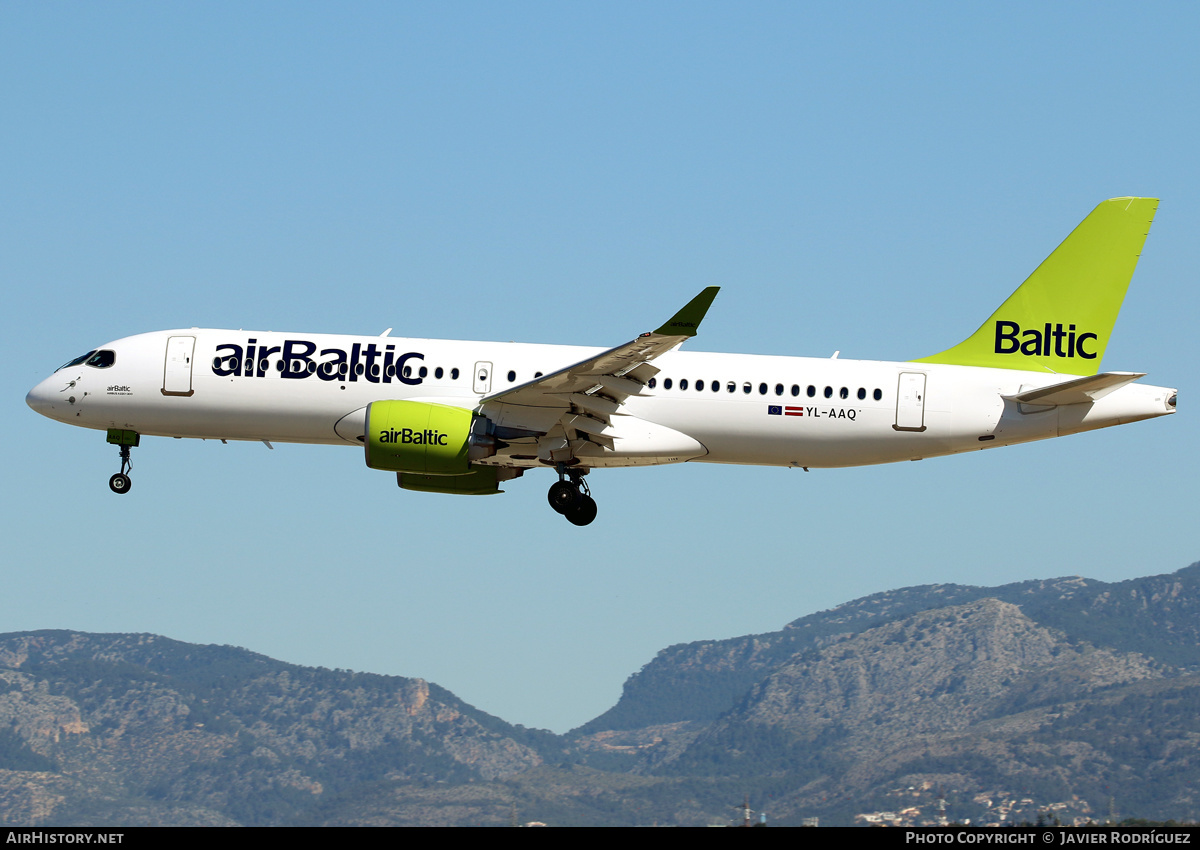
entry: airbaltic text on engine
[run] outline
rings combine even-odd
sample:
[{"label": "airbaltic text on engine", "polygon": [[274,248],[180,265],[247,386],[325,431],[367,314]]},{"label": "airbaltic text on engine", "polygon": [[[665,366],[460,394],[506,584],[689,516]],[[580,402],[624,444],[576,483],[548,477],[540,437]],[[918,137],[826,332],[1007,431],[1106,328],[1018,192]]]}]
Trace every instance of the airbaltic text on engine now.
[{"label": "airbaltic text on engine", "polygon": [[439,431],[432,429],[415,432],[407,427],[398,431],[393,428],[380,433],[379,442],[384,443],[397,443],[419,445],[438,445],[443,446],[447,445],[447,435]]}]

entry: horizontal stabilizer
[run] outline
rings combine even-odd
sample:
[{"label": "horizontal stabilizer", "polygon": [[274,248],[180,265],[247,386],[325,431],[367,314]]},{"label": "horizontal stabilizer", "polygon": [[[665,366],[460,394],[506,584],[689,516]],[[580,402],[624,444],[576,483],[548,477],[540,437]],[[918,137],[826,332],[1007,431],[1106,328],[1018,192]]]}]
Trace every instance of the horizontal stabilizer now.
[{"label": "horizontal stabilizer", "polygon": [[1061,405],[1090,403],[1144,376],[1146,373],[1118,372],[1109,372],[1074,379],[1048,386],[1002,397],[1007,400],[1026,404],[1049,405]]}]

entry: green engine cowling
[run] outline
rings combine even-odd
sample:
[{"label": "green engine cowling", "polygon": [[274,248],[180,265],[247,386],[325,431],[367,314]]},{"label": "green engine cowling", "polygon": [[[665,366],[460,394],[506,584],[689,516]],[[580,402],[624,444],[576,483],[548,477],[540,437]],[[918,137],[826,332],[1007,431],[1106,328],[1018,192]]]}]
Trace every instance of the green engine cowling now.
[{"label": "green engine cowling", "polygon": [[468,495],[483,495],[503,492],[497,487],[500,481],[519,476],[522,470],[473,465],[472,462],[494,455],[504,444],[488,433],[492,426],[486,418],[466,409],[433,403],[399,400],[386,400],[369,403],[366,413],[365,456],[368,467],[396,472],[399,487],[410,490]]},{"label": "green engine cowling", "polygon": [[472,423],[476,416],[472,411],[440,404],[400,400],[385,400],[369,403],[366,414],[365,457],[367,465],[372,468],[399,472],[441,476],[466,475],[470,470],[469,453]]}]

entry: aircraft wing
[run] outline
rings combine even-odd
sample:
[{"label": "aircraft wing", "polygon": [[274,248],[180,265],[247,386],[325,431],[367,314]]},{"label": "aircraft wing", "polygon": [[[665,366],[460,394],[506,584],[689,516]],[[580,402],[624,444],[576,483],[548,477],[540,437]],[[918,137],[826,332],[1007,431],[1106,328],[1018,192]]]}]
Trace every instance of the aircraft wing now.
[{"label": "aircraft wing", "polygon": [[565,368],[482,398],[479,402],[498,423],[546,431],[558,424],[600,437],[596,442],[604,445],[603,433],[610,424],[608,419],[628,397],[640,395],[647,381],[659,372],[651,361],[696,335],[698,327],[720,288],[707,287],[658,329]]},{"label": "aircraft wing", "polygon": [[575,393],[590,396],[602,392],[618,402],[631,395],[638,395],[646,382],[659,370],[649,365],[652,360],[678,346],[696,334],[699,325],[720,288],[710,287],[705,289],[657,330],[645,333],[629,342],[557,371],[482,398],[481,404],[501,402],[508,404],[567,407],[567,398]]}]

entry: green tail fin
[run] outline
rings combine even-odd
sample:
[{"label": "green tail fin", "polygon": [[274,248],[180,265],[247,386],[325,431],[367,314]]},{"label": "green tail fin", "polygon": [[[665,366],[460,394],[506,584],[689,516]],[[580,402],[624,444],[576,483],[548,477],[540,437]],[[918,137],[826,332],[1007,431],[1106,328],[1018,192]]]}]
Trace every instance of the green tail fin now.
[{"label": "green tail fin", "polygon": [[992,367],[1082,375],[1096,375],[1159,201],[1151,198],[1115,198],[1101,203],[971,337],[944,352],[912,362]]}]

